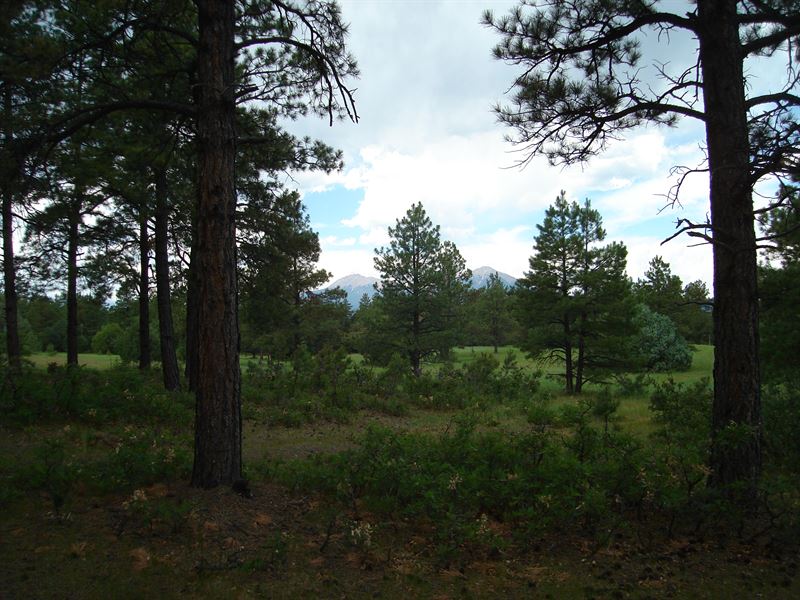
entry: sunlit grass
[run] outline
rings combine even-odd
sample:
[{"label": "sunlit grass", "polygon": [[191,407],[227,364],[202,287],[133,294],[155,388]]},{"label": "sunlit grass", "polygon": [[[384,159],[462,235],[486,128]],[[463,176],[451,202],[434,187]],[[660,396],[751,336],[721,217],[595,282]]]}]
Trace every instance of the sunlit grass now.
[{"label": "sunlit grass", "polygon": [[[120,364],[121,360],[118,355],[110,354],[98,354],[87,353],[78,355],[78,365],[96,369],[107,369]],[[24,358],[32,363],[37,367],[44,368],[51,364],[62,366],[66,365],[67,357],[66,353],[46,353],[42,352],[28,355]]]}]

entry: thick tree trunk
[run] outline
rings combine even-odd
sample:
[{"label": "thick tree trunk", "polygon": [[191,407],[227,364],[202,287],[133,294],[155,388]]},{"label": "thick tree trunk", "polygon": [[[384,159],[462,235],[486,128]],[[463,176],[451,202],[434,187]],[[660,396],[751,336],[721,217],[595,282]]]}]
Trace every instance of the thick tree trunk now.
[{"label": "thick tree trunk", "polygon": [[139,239],[140,261],[139,292],[139,369],[148,370],[151,366],[150,327],[149,294],[149,249],[150,251],[148,224],[149,216],[146,201],[142,201],[139,213],[140,226]]},{"label": "thick tree trunk", "polygon": [[[16,274],[14,260],[13,235],[13,198],[12,183],[13,177],[9,176],[3,183],[2,188],[3,249],[4,271],[4,290],[6,341],[6,348],[9,364],[13,370],[20,368],[21,352],[18,323],[18,302],[16,288]],[[13,131],[11,117],[13,107],[10,87],[7,83],[4,90],[3,103],[3,120],[5,124],[5,129],[4,133],[6,148],[11,148],[13,140]],[[10,162],[3,167],[9,169],[14,168],[11,163],[10,156],[6,155],[5,159]]]},{"label": "thick tree trunk", "polygon": [[155,176],[155,195],[156,199],[155,216],[155,259],[157,302],[159,323],[159,334],[163,380],[165,389],[172,391],[180,389],[180,382],[171,306],[168,243],[168,232],[169,210],[167,199],[167,183],[166,170],[157,170]]},{"label": "thick tree trunk", "polygon": [[67,279],[67,367],[78,367],[78,318],[77,295],[77,281],[78,269],[77,262],[79,239],[79,229],[81,198],[81,192],[76,192],[76,197],[70,207],[68,226]]},{"label": "thick tree trunk", "polygon": [[197,0],[199,19],[198,81],[199,103],[197,112],[198,184],[197,274],[198,292],[198,375],[196,393],[195,448],[192,485],[207,488],[222,484],[232,484],[242,477],[241,439],[242,435],[236,274],[235,205],[235,131],[234,30],[235,0]]},{"label": "thick tree trunk", "polygon": [[743,62],[736,17],[736,0],[698,2],[700,26],[700,58],[702,67],[710,182],[711,223],[713,231],[714,275],[714,336],[715,342],[714,389],[710,486],[731,491],[731,485],[738,487],[750,498],[755,494],[761,470],[761,421],[758,341],[757,263],[750,175],[749,147],[743,78]]}]

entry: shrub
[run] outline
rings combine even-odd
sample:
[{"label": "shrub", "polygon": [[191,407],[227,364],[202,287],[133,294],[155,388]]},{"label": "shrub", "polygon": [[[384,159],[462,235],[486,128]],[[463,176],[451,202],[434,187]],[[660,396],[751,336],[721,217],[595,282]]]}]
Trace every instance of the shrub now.
[{"label": "shrub", "polygon": [[676,326],[669,317],[653,311],[645,305],[638,305],[635,321],[638,331],[633,343],[635,351],[644,368],[654,371],[677,371],[688,370],[692,363],[692,352],[685,339],[679,334]]}]

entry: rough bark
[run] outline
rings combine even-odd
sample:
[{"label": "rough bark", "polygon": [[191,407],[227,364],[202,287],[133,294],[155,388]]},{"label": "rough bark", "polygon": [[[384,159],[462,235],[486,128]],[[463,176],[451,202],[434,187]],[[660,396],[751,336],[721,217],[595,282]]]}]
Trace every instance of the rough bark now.
[{"label": "rough bark", "polygon": [[155,255],[156,289],[159,324],[159,335],[163,381],[165,389],[172,391],[180,389],[180,382],[171,305],[168,245],[168,232],[169,210],[167,198],[167,182],[166,171],[162,169],[157,171],[155,175],[155,194],[156,202],[154,218],[155,222]]},{"label": "rough bark", "polygon": [[197,135],[198,165],[197,249],[198,319],[197,335],[198,349],[196,401],[195,445],[192,485],[207,488],[223,484],[231,485],[242,478],[241,438],[242,434],[236,275],[235,208],[235,171],[234,0],[197,0],[199,24]]},{"label": "rough bark", "polygon": [[[4,181],[2,187],[3,250],[4,270],[4,299],[6,339],[6,350],[9,364],[13,369],[20,368],[21,352],[18,323],[18,302],[16,288],[16,273],[14,261],[13,232],[13,199],[12,180],[17,178],[9,176]],[[13,139],[13,130],[11,118],[12,108],[11,89],[6,85],[3,96],[3,111],[4,133],[6,148],[11,148]],[[4,168],[14,168],[8,155],[4,157],[10,162]]]},{"label": "rough bark", "polygon": [[[747,495],[755,494],[761,468],[761,431],[756,248],[750,175],[749,147],[743,76],[743,60],[736,20],[736,1],[726,0],[698,2],[700,54],[702,67],[710,180],[711,223],[713,228],[714,280],[714,330],[715,348],[711,467],[710,486],[731,491],[730,484],[738,484]],[[730,436],[732,428],[740,429],[741,435]]]},{"label": "rough bark", "polygon": [[78,367],[78,317],[77,294],[77,283],[78,267],[77,262],[79,239],[79,230],[81,198],[82,192],[77,192],[69,209],[68,224],[67,276],[67,367]]},{"label": "rough bark", "polygon": [[140,227],[139,236],[140,264],[139,287],[139,369],[144,370],[151,369],[150,325],[149,296],[149,258],[150,250],[148,224],[149,214],[146,201],[141,202],[139,214]]}]

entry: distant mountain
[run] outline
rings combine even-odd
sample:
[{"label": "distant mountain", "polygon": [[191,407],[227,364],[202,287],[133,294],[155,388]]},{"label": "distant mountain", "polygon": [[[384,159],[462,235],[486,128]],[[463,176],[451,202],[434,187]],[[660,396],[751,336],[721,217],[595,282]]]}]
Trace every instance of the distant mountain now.
[{"label": "distant mountain", "polygon": [[472,287],[476,289],[480,289],[486,286],[492,274],[497,274],[504,285],[508,288],[515,286],[516,278],[488,266],[483,266],[473,270],[472,283]]},{"label": "distant mountain", "polygon": [[[370,298],[376,294],[374,284],[379,283],[379,279],[374,277],[368,277],[357,274],[351,274],[335,281],[325,288],[330,289],[339,288],[346,292],[348,301],[352,310],[358,310],[362,296],[366,293]],[[497,273],[503,283],[509,288],[513,287],[516,282],[515,278],[505,273],[498,271],[492,267],[484,266],[474,270],[471,283],[473,288],[478,289],[485,287],[489,280],[491,274]]]},{"label": "distant mountain", "polygon": [[348,301],[352,310],[357,310],[360,304],[361,297],[366,293],[371,298],[375,293],[374,284],[379,282],[379,279],[372,277],[368,277],[356,274],[352,274],[337,280],[330,284],[327,289],[339,288],[346,292]]}]

